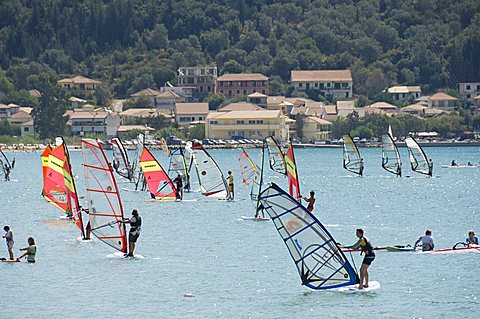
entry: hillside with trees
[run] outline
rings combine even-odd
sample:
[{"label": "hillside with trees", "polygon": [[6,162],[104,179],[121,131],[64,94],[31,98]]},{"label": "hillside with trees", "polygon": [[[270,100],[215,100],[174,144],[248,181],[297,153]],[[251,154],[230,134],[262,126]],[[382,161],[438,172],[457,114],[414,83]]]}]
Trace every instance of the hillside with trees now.
[{"label": "hillside with trees", "polygon": [[[96,90],[95,105],[104,105],[111,97],[124,98],[144,88],[159,88],[167,82],[176,83],[176,71],[179,66],[217,65],[220,73],[257,72],[269,76],[271,95],[291,95],[292,91],[288,84],[291,69],[351,69],[354,81],[353,89],[359,105],[383,99],[382,91],[392,85],[421,85],[424,93],[431,93],[440,89],[457,90],[459,82],[480,81],[480,4],[477,0],[454,1],[436,0],[398,1],[394,0],[318,0],[314,1],[300,0],[279,1],[267,0],[225,0],[211,1],[189,0],[75,0],[51,0],[35,1],[4,1],[0,7],[0,102],[34,107],[37,124],[49,116],[40,106],[53,101],[57,114],[68,108],[49,94],[66,95],[55,87],[57,79],[74,75],[83,75],[103,82]],[[38,102],[27,93],[31,89],[42,89],[48,96]],[[337,127],[350,127],[353,118],[344,123],[336,123]],[[10,132],[17,130],[4,124],[1,131]],[[65,121],[60,117],[60,130],[64,127]],[[211,95],[210,100],[216,101],[217,97]],[[462,121],[466,128],[469,123]]]}]

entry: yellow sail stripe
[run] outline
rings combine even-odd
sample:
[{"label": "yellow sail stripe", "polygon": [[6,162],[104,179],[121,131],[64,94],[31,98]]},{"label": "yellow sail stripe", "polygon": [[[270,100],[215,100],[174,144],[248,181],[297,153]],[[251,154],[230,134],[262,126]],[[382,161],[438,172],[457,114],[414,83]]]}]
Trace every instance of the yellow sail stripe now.
[{"label": "yellow sail stripe", "polygon": [[163,171],[159,164],[155,161],[154,160],[152,161],[147,161],[139,163],[141,164],[142,171],[145,172],[143,173],[158,171]]},{"label": "yellow sail stripe", "polygon": [[287,172],[289,172],[295,180],[296,179],[297,179],[295,167],[295,165],[292,160],[292,159],[287,156],[286,157]]},{"label": "yellow sail stripe", "polygon": [[66,170],[63,171],[64,177],[65,186],[73,193],[75,193],[74,184],[73,186],[72,177]]},{"label": "yellow sail stripe", "polygon": [[43,156],[41,157],[42,163],[42,167],[48,167],[49,157],[50,156]]},{"label": "yellow sail stripe", "polygon": [[48,167],[50,168],[62,175],[64,174],[63,169],[64,163],[65,162],[61,160],[52,155],[49,156]]}]

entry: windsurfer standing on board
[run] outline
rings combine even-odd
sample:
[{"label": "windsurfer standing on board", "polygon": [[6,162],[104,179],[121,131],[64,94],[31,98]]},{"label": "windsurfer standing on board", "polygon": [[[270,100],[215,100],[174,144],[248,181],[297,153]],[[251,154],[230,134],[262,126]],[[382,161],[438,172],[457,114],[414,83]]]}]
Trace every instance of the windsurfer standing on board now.
[{"label": "windsurfer standing on board", "polygon": [[233,201],[234,199],[234,181],[233,176],[231,171],[228,171],[228,177],[227,175],[228,185],[228,198],[226,199]]},{"label": "windsurfer standing on board", "polygon": [[2,237],[5,238],[8,252],[9,252],[9,256],[10,260],[14,260],[13,248],[14,242],[13,237],[13,233],[10,228],[9,226],[4,226],[3,230],[7,233]]},{"label": "windsurfer standing on board", "polygon": [[359,163],[359,175],[362,176],[363,176],[364,166],[364,159],[362,158],[360,158]]},{"label": "windsurfer standing on board", "polygon": [[413,246],[414,248],[418,245],[417,244],[421,242],[422,244],[422,251],[430,251],[434,249],[434,244],[432,235],[432,231],[427,229],[425,232],[425,235],[420,237],[414,244]]},{"label": "windsurfer standing on board", "polygon": [[428,174],[431,178],[432,177],[433,171],[433,162],[431,158],[430,157],[428,164],[428,170],[429,168]]},{"label": "windsurfer standing on board", "polygon": [[310,212],[312,212],[314,208],[315,199],[314,194],[315,196],[315,192],[313,191],[310,192],[310,196],[309,198],[302,196],[300,197],[308,203],[307,210]]},{"label": "windsurfer standing on board", "polygon": [[363,237],[364,233],[363,229],[358,228],[360,229],[356,229],[356,235],[359,239],[356,243],[350,246],[343,246],[338,244],[339,248],[354,249],[361,248],[361,254],[365,253],[360,270],[360,281],[358,289],[368,288],[369,277],[368,270],[369,267],[375,258],[375,254],[373,250],[373,247],[366,237]]},{"label": "windsurfer standing on board", "polygon": [[10,176],[9,178],[10,172],[10,166],[6,164],[4,166],[5,177],[5,181],[10,181]]},{"label": "windsurfer standing on board", "polygon": [[118,222],[126,224],[130,224],[129,238],[129,253],[124,255],[126,256],[124,257],[133,257],[135,248],[136,242],[140,234],[142,222],[141,218],[138,212],[135,208],[132,212],[132,216],[130,219],[126,218],[123,220]]},{"label": "windsurfer standing on board", "polygon": [[182,200],[183,198],[183,179],[181,174],[179,172],[177,176],[173,181],[175,183],[176,191],[176,199]]}]

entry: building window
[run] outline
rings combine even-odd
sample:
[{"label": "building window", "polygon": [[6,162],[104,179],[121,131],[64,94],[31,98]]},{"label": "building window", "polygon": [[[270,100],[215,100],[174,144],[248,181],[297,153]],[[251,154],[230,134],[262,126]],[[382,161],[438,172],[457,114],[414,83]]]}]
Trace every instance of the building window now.
[{"label": "building window", "polygon": [[336,89],[340,89],[341,85],[340,83],[334,83],[334,88]]},{"label": "building window", "polygon": [[266,81],[262,81],[262,86],[266,86]]},{"label": "building window", "polygon": [[325,89],[325,84],[324,83],[320,83],[320,89]]},{"label": "building window", "polygon": [[470,99],[471,97],[470,93],[469,95],[468,93],[466,96],[467,99]]},{"label": "building window", "polygon": [[213,120],[209,122],[211,123],[209,124],[214,125],[218,125],[218,121],[214,120]]},{"label": "building window", "polygon": [[331,87],[331,83],[327,83],[327,88],[330,88]]},{"label": "building window", "polygon": [[342,83],[342,88],[348,88],[348,83]]},{"label": "building window", "polygon": [[255,124],[255,120],[249,120],[248,124]]},{"label": "building window", "polygon": [[220,81],[219,84],[220,87],[223,87],[224,86],[223,81]]},{"label": "building window", "polygon": [[240,94],[240,90],[237,90],[237,94]]},{"label": "building window", "polygon": [[252,81],[252,87],[256,87],[257,83],[256,81]]},{"label": "building window", "polygon": [[232,90],[229,90],[228,92],[228,96],[232,96]]},{"label": "building window", "polygon": [[480,90],[480,85],[477,85],[476,90],[478,93]]},{"label": "building window", "polygon": [[24,127],[24,132],[29,132],[29,128],[28,127]]},{"label": "building window", "polygon": [[470,90],[471,88],[471,86],[470,85],[466,85],[466,90]]},{"label": "building window", "polygon": [[247,90],[243,90],[243,94],[246,95],[247,95]]},{"label": "building window", "polygon": [[269,135],[273,137],[275,137],[275,131],[269,131]]},{"label": "building window", "polygon": [[316,88],[318,88],[318,83],[315,83],[314,86]]},{"label": "building window", "polygon": [[346,98],[349,98],[349,92],[346,92],[345,95]]},{"label": "building window", "polygon": [[237,119],[236,124],[244,124],[244,120],[238,120]]},{"label": "building window", "polygon": [[265,122],[262,120],[256,120],[256,124],[262,124]]},{"label": "building window", "polygon": [[265,94],[265,90],[262,90],[262,94]]},{"label": "building window", "polygon": [[208,86],[207,89],[208,92],[211,92],[211,86]]},{"label": "building window", "polygon": [[228,81],[228,87],[231,87],[232,85],[232,81]]},{"label": "building window", "polygon": [[299,82],[301,83],[298,83],[298,87],[301,88],[303,87],[303,83]]}]

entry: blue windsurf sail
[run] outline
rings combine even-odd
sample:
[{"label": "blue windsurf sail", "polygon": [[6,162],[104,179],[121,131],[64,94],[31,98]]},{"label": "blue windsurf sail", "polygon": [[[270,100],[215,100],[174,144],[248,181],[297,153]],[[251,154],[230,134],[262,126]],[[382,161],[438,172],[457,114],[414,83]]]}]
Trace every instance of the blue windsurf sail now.
[{"label": "blue windsurf sail", "polygon": [[304,206],[274,183],[273,183],[260,194],[259,199],[264,208],[270,216],[277,230],[287,247],[298,271],[303,285],[316,290],[329,289],[352,285],[359,283],[358,275],[336,243],[332,236],[313,214],[308,211]]}]

